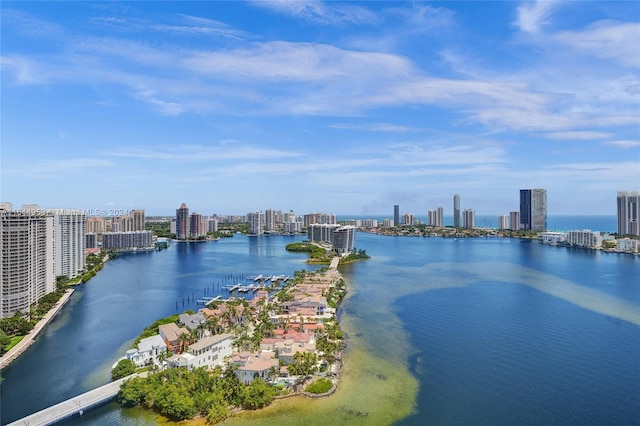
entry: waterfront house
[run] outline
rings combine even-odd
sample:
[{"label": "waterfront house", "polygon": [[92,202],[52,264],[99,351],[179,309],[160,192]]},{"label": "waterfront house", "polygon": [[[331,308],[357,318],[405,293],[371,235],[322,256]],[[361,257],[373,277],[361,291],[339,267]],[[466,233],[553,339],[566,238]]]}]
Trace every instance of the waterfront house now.
[{"label": "waterfront house", "polygon": [[157,361],[157,357],[162,353],[167,351],[167,347],[162,337],[155,335],[141,339],[136,349],[129,349],[126,353],[126,358],[133,362],[138,367],[144,367],[144,366]]},{"label": "waterfront house", "polygon": [[184,324],[188,329],[193,330],[197,329],[202,323],[204,323],[205,319],[204,315],[200,312],[193,314],[188,314],[184,313],[179,315],[179,319],[180,323]]},{"label": "waterfront house", "polygon": [[233,353],[232,361],[236,368],[235,373],[241,382],[249,385],[254,379],[259,378],[268,381],[273,372],[279,374],[279,361],[275,356],[275,352],[263,350],[256,354],[247,352]]},{"label": "waterfront house", "polygon": [[185,334],[189,335],[190,334],[188,329],[179,327],[174,323],[167,324],[163,324],[159,326],[159,334],[164,341],[168,350],[174,353],[178,353],[182,352],[182,343],[180,337],[181,335]]},{"label": "waterfront house", "polygon": [[202,338],[190,345],[184,353],[179,355],[175,355],[167,359],[168,368],[185,367],[189,369],[204,367],[210,369],[223,364],[223,360],[232,354],[232,346],[233,336],[230,334],[219,334]]}]

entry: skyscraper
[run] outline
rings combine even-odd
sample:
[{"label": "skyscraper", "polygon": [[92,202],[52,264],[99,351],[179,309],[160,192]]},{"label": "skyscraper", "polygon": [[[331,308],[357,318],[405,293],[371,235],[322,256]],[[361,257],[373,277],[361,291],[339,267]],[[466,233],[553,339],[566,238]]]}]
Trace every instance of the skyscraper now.
[{"label": "skyscraper", "polygon": [[85,212],[81,210],[65,209],[51,209],[46,211],[53,216],[54,258],[55,276],[65,275],[69,278],[74,278],[80,274],[85,269],[86,229],[86,219]]},{"label": "skyscraper", "polygon": [[498,217],[499,229],[509,229],[510,221],[510,219],[508,215],[499,215]]},{"label": "skyscraper", "polygon": [[431,226],[439,227],[443,227],[443,207],[438,207],[437,209],[428,211],[428,225]]},{"label": "skyscraper", "polygon": [[620,235],[631,234],[636,235],[640,235],[640,199],[636,191],[628,192],[623,192],[619,191],[617,194],[617,233]]},{"label": "skyscraper", "polygon": [[264,233],[264,214],[260,212],[256,212],[252,213],[247,213],[247,220],[249,223],[249,234],[256,235],[260,235]]},{"label": "skyscraper", "polygon": [[459,229],[460,225],[460,195],[455,193],[454,198],[454,209],[453,207],[454,214],[453,218],[454,222],[454,227]]},{"label": "skyscraper", "polygon": [[131,215],[133,218],[133,227],[132,231],[144,231],[145,229],[145,211],[143,210],[133,210],[131,211]]},{"label": "skyscraper", "polygon": [[204,224],[202,216],[200,213],[195,212],[190,215],[190,238],[197,238],[205,236],[207,232]]},{"label": "skyscraper", "polygon": [[463,222],[463,226],[464,228],[473,229],[475,226],[475,211],[472,209],[466,209],[462,211]]},{"label": "skyscraper", "polygon": [[398,226],[400,224],[400,220],[399,205],[394,205],[394,226]]},{"label": "skyscraper", "polygon": [[524,189],[520,191],[520,229],[524,230],[541,231],[545,231],[547,228],[547,195],[545,189]]},{"label": "skyscraper", "polygon": [[178,210],[176,210],[176,239],[188,239],[190,236],[190,225],[189,210],[184,202]]},{"label": "skyscraper", "polygon": [[41,210],[27,209],[14,211],[10,209],[0,209],[0,318],[12,317],[17,312],[28,313],[32,304],[36,302],[43,296],[54,291],[56,282],[54,263],[54,215]]},{"label": "skyscraper", "polygon": [[511,211],[509,216],[510,220],[510,224],[509,229],[513,231],[516,231],[520,229],[520,212],[518,211]]}]

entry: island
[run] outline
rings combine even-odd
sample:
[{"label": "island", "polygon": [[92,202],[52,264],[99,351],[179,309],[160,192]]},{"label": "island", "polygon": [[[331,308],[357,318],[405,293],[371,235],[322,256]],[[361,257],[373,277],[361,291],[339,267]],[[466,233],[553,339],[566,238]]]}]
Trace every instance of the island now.
[{"label": "island", "polygon": [[346,345],[336,317],[337,305],[346,293],[345,281],[337,269],[338,259],[334,258],[330,265],[313,272],[298,270],[290,279],[258,276],[253,278],[257,284],[269,278],[277,280],[269,283],[270,293],[263,285],[250,300],[213,298],[208,305],[197,312],[189,311],[157,321],[145,329],[122,359],[113,366],[112,374],[113,380],[135,374],[121,385],[117,400],[125,406],[143,406],[171,420],[201,418],[210,423],[217,423],[242,410],[257,410],[270,404],[276,399],[295,395],[328,396],[336,389],[341,363],[341,354]]},{"label": "island", "polygon": [[338,256],[331,244],[326,242],[321,242],[303,241],[286,245],[286,250],[292,252],[306,252],[310,255],[306,263],[315,264],[329,264],[336,259],[338,259],[338,264],[341,265],[363,260],[371,259],[365,250],[354,248],[352,251],[341,256]]}]

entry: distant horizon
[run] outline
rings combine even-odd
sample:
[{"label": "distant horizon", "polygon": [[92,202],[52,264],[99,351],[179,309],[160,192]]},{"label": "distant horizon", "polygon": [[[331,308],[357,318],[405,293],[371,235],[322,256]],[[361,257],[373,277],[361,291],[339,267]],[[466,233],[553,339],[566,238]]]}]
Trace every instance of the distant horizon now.
[{"label": "distant horizon", "polygon": [[638,189],[640,148],[638,109],[640,15],[635,1],[438,1],[315,1],[0,2],[2,121],[1,193],[3,200],[77,209],[144,209],[154,213],[171,211],[185,201],[193,212],[248,212],[257,207],[285,206],[295,212],[316,211],[386,212],[398,203],[404,212],[425,212],[438,206],[452,206],[453,194],[461,194],[461,208],[508,213],[519,208],[519,189],[546,188],[549,212],[568,215],[584,212],[605,215],[616,211],[616,191]]}]

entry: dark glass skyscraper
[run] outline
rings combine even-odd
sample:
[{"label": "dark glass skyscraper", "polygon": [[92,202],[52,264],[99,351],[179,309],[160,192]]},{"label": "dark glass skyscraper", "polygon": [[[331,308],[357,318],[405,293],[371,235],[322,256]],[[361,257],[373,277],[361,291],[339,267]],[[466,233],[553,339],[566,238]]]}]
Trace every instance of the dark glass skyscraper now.
[{"label": "dark glass skyscraper", "polygon": [[398,226],[400,224],[400,220],[399,205],[394,205],[394,226]]},{"label": "dark glass skyscraper", "polygon": [[454,222],[454,227],[459,229],[460,225],[460,195],[455,193],[454,198],[454,209],[453,207],[454,214],[453,218]]},{"label": "dark glass skyscraper", "polygon": [[520,230],[546,231],[547,227],[547,201],[546,190],[542,189],[524,189],[520,191]]}]

